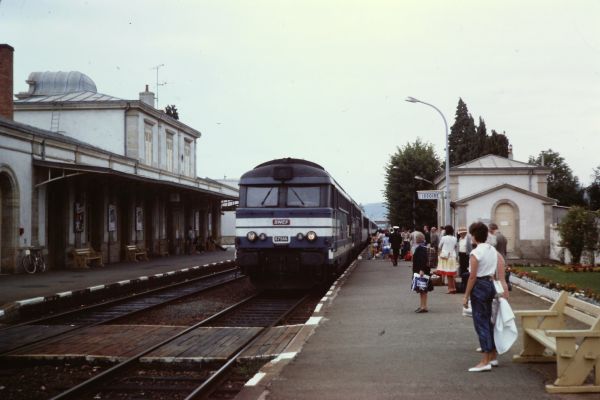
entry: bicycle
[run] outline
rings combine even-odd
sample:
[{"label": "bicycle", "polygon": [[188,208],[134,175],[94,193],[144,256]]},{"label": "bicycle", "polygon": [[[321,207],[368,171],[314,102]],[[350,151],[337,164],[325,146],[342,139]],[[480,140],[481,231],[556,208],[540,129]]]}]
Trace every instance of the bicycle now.
[{"label": "bicycle", "polygon": [[41,272],[42,273],[46,271],[46,266],[45,261],[42,254],[41,249],[26,249],[23,257],[21,260],[21,265],[26,272],[30,274],[33,274],[37,272]]}]

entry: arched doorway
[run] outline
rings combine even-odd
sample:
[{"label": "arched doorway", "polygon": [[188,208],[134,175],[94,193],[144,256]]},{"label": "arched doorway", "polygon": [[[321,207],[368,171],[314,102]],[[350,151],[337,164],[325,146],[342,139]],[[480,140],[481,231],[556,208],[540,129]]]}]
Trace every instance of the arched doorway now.
[{"label": "arched doorway", "polygon": [[518,228],[516,224],[517,220],[517,211],[513,205],[507,202],[502,202],[496,206],[493,216],[493,220],[498,226],[500,231],[507,238],[507,253],[514,253],[518,234]]},{"label": "arched doorway", "polygon": [[18,187],[13,173],[8,167],[0,166],[0,272],[16,272],[16,261],[18,237],[19,197]]}]

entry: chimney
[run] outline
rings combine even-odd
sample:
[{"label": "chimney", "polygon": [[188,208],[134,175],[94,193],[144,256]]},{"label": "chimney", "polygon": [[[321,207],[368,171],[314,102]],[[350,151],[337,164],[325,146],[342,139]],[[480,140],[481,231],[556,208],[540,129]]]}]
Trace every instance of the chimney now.
[{"label": "chimney", "polygon": [[509,144],[508,149],[508,159],[512,160],[513,158],[513,148],[511,144]]},{"label": "chimney", "polygon": [[0,116],[13,120],[13,58],[14,48],[6,44],[0,44]]},{"label": "chimney", "polygon": [[140,92],[139,96],[139,100],[143,103],[144,103],[152,107],[154,107],[155,98],[155,94],[154,93],[149,91],[148,86],[148,85],[145,86],[145,90],[144,92]]}]

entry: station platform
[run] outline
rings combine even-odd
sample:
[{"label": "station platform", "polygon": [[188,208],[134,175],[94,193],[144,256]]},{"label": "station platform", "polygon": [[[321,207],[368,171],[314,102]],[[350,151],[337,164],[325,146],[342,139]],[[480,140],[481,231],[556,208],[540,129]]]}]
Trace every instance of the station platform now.
[{"label": "station platform", "polygon": [[9,310],[34,302],[39,302],[54,298],[57,294],[72,293],[103,287],[116,283],[126,284],[142,277],[152,277],[204,265],[235,260],[234,248],[224,251],[219,250],[190,255],[172,256],[161,258],[154,258],[147,261],[106,264],[102,267],[92,267],[87,269],[48,271],[43,273],[0,275],[0,319]]},{"label": "station platform", "polygon": [[[403,262],[396,268],[388,260],[360,260],[343,283],[328,295],[336,297],[320,311],[321,318],[319,324],[304,342],[301,349],[291,349],[265,366],[238,395],[236,399],[276,400],[281,399],[517,399],[592,399],[596,395],[548,395],[543,385],[555,381],[556,364],[514,364],[510,359],[522,349],[519,339],[508,353],[499,356],[499,367],[490,372],[470,373],[466,370],[477,364],[481,356],[475,351],[479,345],[471,318],[462,315],[462,294],[446,294],[448,288],[438,285],[429,295],[429,313],[414,313],[419,305],[419,295],[409,290],[412,274],[411,263]],[[548,308],[549,302],[514,287],[510,294],[510,302],[513,309]]]}]

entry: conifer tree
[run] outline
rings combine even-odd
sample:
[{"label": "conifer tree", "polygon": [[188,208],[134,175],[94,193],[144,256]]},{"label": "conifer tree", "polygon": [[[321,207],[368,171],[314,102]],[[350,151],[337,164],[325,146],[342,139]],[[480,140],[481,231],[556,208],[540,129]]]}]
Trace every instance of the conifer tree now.
[{"label": "conifer tree", "polygon": [[497,155],[503,157],[508,157],[508,152],[509,142],[504,132],[502,134],[498,134],[494,129],[491,134],[487,139],[485,145],[485,150],[484,154],[492,154]]},{"label": "conifer tree", "polygon": [[472,152],[472,140],[476,135],[476,130],[473,118],[469,113],[466,103],[460,97],[455,116],[455,121],[450,130],[449,139],[449,152],[450,166],[455,166],[471,160]]},{"label": "conifer tree", "polygon": [[455,117],[455,122],[451,127],[449,136],[450,166],[454,166],[462,164],[488,154],[492,154],[504,157],[508,157],[508,151],[509,141],[505,134],[499,134],[493,129],[490,137],[487,133],[487,128],[484,119],[479,116],[479,125],[475,126],[474,119],[468,111],[466,103],[460,98],[458,104]]},{"label": "conifer tree", "polygon": [[473,151],[471,155],[472,159],[480,157],[483,155],[488,154],[487,143],[487,131],[486,127],[485,122],[482,117],[479,117],[479,125],[477,126],[474,146],[473,147]]}]

